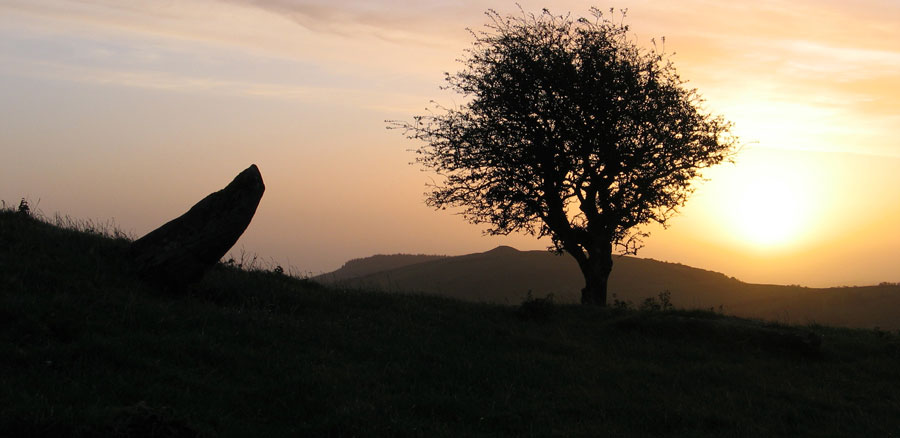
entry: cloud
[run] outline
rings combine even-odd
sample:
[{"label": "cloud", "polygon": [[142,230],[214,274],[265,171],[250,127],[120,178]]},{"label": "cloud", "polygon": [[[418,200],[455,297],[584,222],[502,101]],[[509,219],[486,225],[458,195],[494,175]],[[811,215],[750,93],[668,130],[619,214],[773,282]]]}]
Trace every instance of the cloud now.
[{"label": "cloud", "polygon": [[380,112],[407,114],[422,107],[421,97],[412,93],[347,86],[304,85],[296,83],[272,82],[260,80],[249,80],[227,79],[210,75],[192,74],[181,72],[133,69],[105,66],[101,68],[48,61],[39,61],[18,59],[13,62],[8,58],[1,57],[0,73],[53,80],[118,87],[136,88],[169,92],[202,94],[248,98],[301,101],[314,104],[341,105],[356,109],[365,109]]},{"label": "cloud", "polygon": [[804,40],[787,41],[784,46],[790,57],[792,66],[802,70],[803,74],[820,75],[836,75],[844,80],[855,79],[862,79],[881,76],[886,74],[900,76],[900,51],[895,51],[861,48],[850,48]]},{"label": "cloud", "polygon": [[[30,60],[45,60],[80,71],[73,76],[109,84],[171,90],[307,99],[315,95],[343,90],[378,89],[382,97],[435,91],[443,71],[451,70],[469,40],[465,26],[476,28],[484,21],[485,2],[429,0],[191,0],[175,2],[122,2],[118,0],[6,0],[0,6],[14,30],[21,22],[34,21],[32,28],[51,49],[30,57],[14,47],[5,50]],[[885,35],[898,35],[895,27],[876,26],[885,21],[865,6],[850,11],[836,3],[824,5],[803,0],[791,3],[765,1],[751,6],[735,2],[697,0],[675,4],[637,0],[625,5],[633,10],[628,16],[645,43],[650,35],[668,35],[680,71],[715,104],[732,104],[749,100],[780,101],[861,108],[875,120],[894,114],[891,89],[900,89],[900,52],[885,43]],[[589,3],[574,0],[554,3],[554,12],[586,13]],[[522,8],[537,11],[537,2],[525,0]],[[6,69],[17,68],[13,58]]]},{"label": "cloud", "polygon": [[444,44],[453,39],[452,33],[460,34],[462,27],[456,25],[454,18],[458,18],[472,11],[462,2],[437,5],[419,1],[398,1],[388,2],[343,0],[345,1],[285,0],[222,0],[223,2],[257,8],[289,19],[299,25],[314,32],[319,32],[354,38],[366,38],[371,37],[400,44]]}]

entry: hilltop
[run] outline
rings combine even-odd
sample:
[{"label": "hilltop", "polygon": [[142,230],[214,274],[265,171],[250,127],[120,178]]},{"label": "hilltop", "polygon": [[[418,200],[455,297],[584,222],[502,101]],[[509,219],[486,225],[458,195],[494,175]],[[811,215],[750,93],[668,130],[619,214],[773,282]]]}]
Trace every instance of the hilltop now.
[{"label": "hilltop", "polygon": [[375,274],[381,273],[404,267],[435,260],[446,258],[446,256],[434,255],[421,255],[401,254],[387,255],[379,254],[374,256],[358,259],[354,259],[347,262],[339,269],[330,273],[322,275],[319,279],[323,282],[337,282],[362,278]]},{"label": "hilltop", "polygon": [[[609,287],[612,299],[637,303],[666,291],[670,292],[673,304],[679,307],[721,310],[728,314],[802,324],[813,323],[860,328],[900,329],[900,284],[876,286],[827,288],[755,284],[746,283],[724,274],[675,263],[625,256],[615,256]],[[557,303],[579,303],[583,278],[574,259],[567,255],[557,255],[547,251],[519,251],[506,245],[486,252],[453,257],[435,256],[382,255],[352,261],[336,271],[315,277],[315,281],[342,287],[399,292],[421,292],[477,302],[518,304],[529,295],[543,297],[551,294]]]},{"label": "hilltop", "polygon": [[833,436],[888,436],[900,430],[900,336],[883,331],[773,325],[700,311],[639,311],[560,305],[534,299],[518,307],[472,303],[440,297],[340,289],[263,270],[244,271],[222,264],[182,295],[163,292],[136,280],[123,254],[130,241],[116,232],[78,223],[49,224],[8,210],[0,213],[0,436],[56,437],[375,436],[659,436],[684,437]]}]

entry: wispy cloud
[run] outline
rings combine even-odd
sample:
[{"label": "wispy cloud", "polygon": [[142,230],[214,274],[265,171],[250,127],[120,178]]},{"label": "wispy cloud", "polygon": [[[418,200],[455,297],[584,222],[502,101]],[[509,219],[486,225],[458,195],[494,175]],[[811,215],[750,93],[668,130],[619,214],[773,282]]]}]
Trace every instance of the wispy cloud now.
[{"label": "wispy cloud", "polygon": [[226,79],[215,77],[154,70],[129,70],[105,67],[99,68],[46,61],[27,61],[19,59],[15,63],[3,62],[0,73],[8,75],[20,75],[28,77],[106,86],[136,88],[169,92],[201,94],[263,99],[290,100],[309,103],[334,105],[385,112],[406,114],[421,106],[421,99],[417,95],[400,92],[359,87],[311,86],[289,83]]},{"label": "wispy cloud", "polygon": [[893,51],[864,48],[849,48],[806,40],[785,41],[783,46],[788,53],[787,59],[790,66],[797,68],[801,74],[812,75],[827,75],[843,80],[862,79],[887,75],[900,76],[900,50]]},{"label": "wispy cloud", "polygon": [[[455,67],[453,60],[469,42],[465,27],[477,28],[484,20],[485,2],[422,0],[188,0],[177,2],[123,2],[116,0],[8,0],[0,4],[7,17],[32,17],[39,41],[50,42],[40,49],[6,39],[6,51],[33,61],[47,61],[81,80],[114,85],[182,91],[305,99],[320,95],[337,95],[365,105],[357,96],[377,90],[380,101],[390,101],[390,94],[411,96],[437,87],[441,72]],[[676,3],[634,0],[624,5],[632,10],[628,17],[644,43],[652,36],[667,35],[680,70],[717,107],[745,106],[745,102],[761,102],[782,108],[810,108],[829,109],[828,123],[863,115],[881,126],[897,114],[896,102],[900,88],[900,49],[889,43],[900,38],[898,27],[886,25],[900,10],[890,3],[849,8],[842,3],[801,0],[791,3],[766,0],[754,3],[693,0]],[[554,12],[587,13],[590,2],[571,0],[554,3]],[[525,10],[540,10],[537,1],[523,0]],[[24,64],[13,56],[6,70]],[[33,50],[33,55],[23,56],[22,50]],[[807,119],[802,126],[815,125]]]},{"label": "wispy cloud", "polygon": [[219,0],[224,3],[259,9],[284,18],[312,32],[341,36],[347,38],[376,39],[400,45],[418,45],[439,46],[456,45],[465,34],[464,27],[472,24],[473,19],[478,20],[485,8],[478,1],[468,0],[452,2],[403,0],[383,1],[347,0],[324,1],[320,0]]}]

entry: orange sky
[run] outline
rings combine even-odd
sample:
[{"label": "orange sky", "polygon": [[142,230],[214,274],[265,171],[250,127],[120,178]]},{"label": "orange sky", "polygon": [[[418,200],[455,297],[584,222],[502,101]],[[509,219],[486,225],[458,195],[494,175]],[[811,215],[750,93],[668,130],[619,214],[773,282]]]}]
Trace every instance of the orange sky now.
[{"label": "orange sky", "polygon": [[[485,23],[484,10],[517,11],[513,1],[184,0],[179,2],[121,1],[5,0],[0,7],[0,198],[11,204],[26,196],[44,213],[62,212],[80,218],[111,219],[137,237],[179,214],[252,163],[258,163],[268,188],[253,223],[235,248],[292,268],[295,273],[318,273],[335,269],[348,259],[379,253],[470,253],[506,244],[522,249],[542,249],[548,244],[526,236],[488,237],[450,212],[435,212],[423,205],[424,185],[431,176],[408,164],[416,145],[385,129],[385,119],[408,119],[423,112],[431,98],[450,106],[460,98],[439,90],[443,72],[457,69],[455,61],[472,40],[464,29]],[[697,1],[621,1],[639,44],[663,35],[680,74],[706,97],[708,108],[731,120],[745,145],[735,164],[714,169],[668,230],[654,229],[639,256],[689,264],[755,282],[828,286],[900,281],[900,112],[900,4],[892,1],[790,1],[717,2]],[[551,10],[586,15],[591,2],[556,1]],[[525,1],[524,9],[538,12],[546,3]]]}]

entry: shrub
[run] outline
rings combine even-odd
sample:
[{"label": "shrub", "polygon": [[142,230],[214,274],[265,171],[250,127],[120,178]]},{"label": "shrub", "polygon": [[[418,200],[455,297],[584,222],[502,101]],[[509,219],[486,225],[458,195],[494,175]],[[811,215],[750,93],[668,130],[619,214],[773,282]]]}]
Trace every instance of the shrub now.
[{"label": "shrub", "polygon": [[674,309],[674,307],[671,303],[671,292],[667,290],[658,294],[658,297],[649,297],[644,300],[639,307],[639,310],[644,311],[658,312],[659,311],[670,311]]},{"label": "shrub", "polygon": [[553,300],[553,294],[549,294],[542,298],[534,298],[531,291],[528,291],[526,298],[520,305],[518,309],[518,314],[522,319],[543,321],[548,320],[553,313],[554,313],[555,307]]},{"label": "shrub", "polygon": [[26,216],[30,216],[31,209],[30,208],[29,204],[25,198],[22,198],[19,204],[18,209],[18,213]]}]

